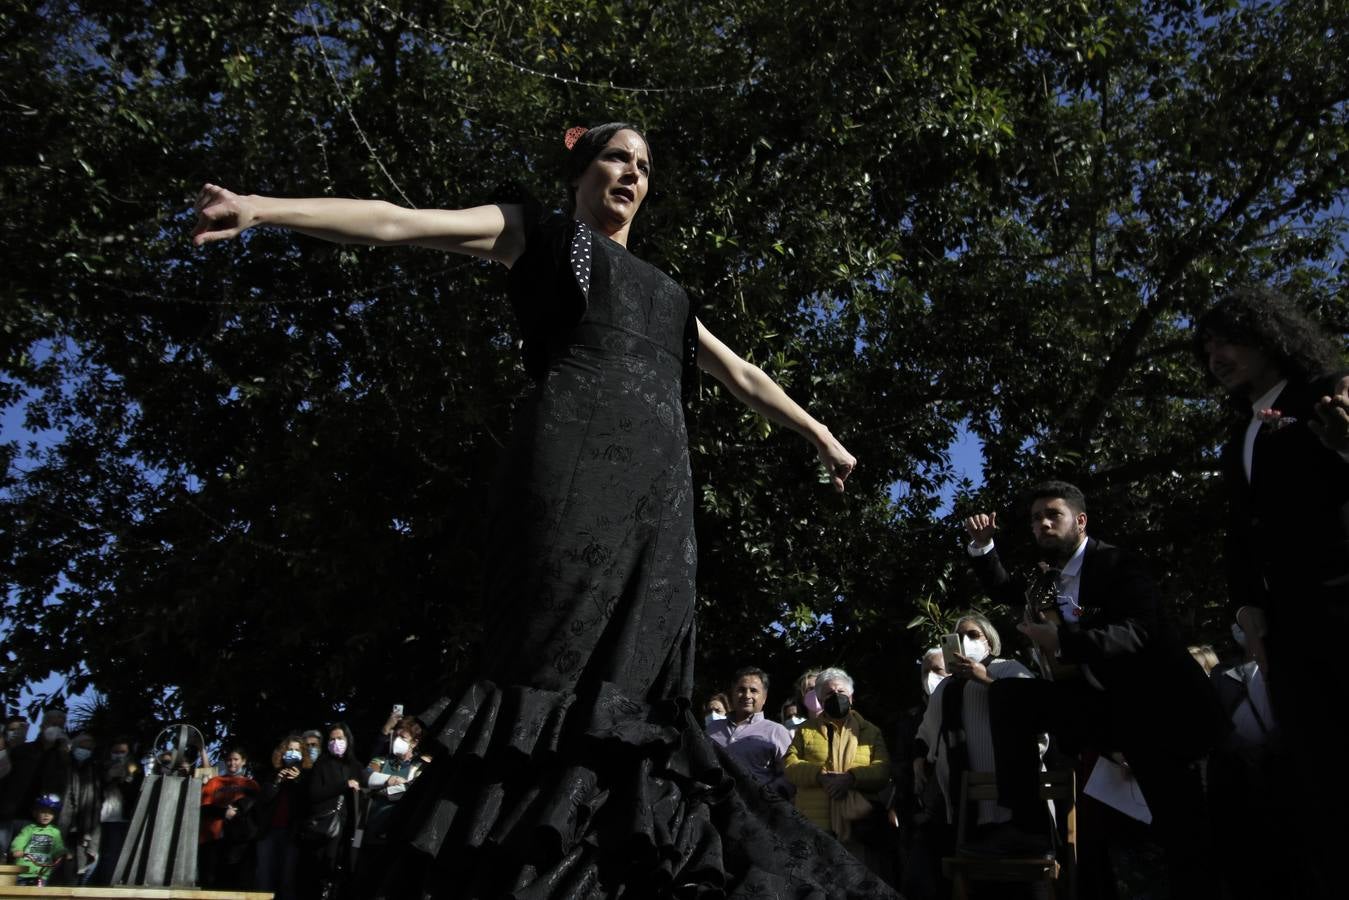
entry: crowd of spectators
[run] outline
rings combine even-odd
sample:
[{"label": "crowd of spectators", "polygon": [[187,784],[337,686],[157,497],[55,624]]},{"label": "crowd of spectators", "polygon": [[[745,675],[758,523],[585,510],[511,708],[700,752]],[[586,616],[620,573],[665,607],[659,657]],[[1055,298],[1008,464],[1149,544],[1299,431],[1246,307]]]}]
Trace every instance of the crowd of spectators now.
[{"label": "crowd of spectators", "polygon": [[418,752],[423,730],[415,719],[392,713],[364,762],[349,727],[339,721],[325,729],[298,730],[283,736],[267,757],[252,760],[244,746],[225,746],[212,764],[204,747],[153,750],[138,758],[131,740],[118,736],[104,743],[89,730],[67,733],[65,709],[46,710],[34,737],[29,741],[30,722],[22,715],[10,715],[0,740],[0,838],[24,885],[112,885],[147,772],[169,778],[191,778],[201,784],[200,828],[197,837],[197,884],[205,889],[270,891],[278,900],[313,900],[371,896],[386,846],[393,808],[430,760]]},{"label": "crowd of spectators", "polygon": [[[962,771],[996,772],[997,758],[989,708],[990,685],[1000,679],[1040,679],[1041,675],[1014,658],[989,618],[972,610],[959,617],[955,629],[964,665],[949,671],[942,647],[931,647],[915,663],[919,700],[884,731],[858,711],[854,680],[841,668],[807,671],[791,686],[792,696],[778,707],[777,722],[764,716],[770,677],[756,666],[736,671],[726,693],[717,693],[728,714],[706,719],[707,735],[769,792],[790,800],[807,819],[837,837],[852,853],[912,900],[951,896],[951,885],[942,872],[942,859],[959,853],[983,856],[1036,857],[1061,851],[1057,832],[1029,836],[1012,825],[1013,810],[989,800],[960,809],[959,787]],[[1233,728],[1201,762],[1205,776],[1204,820],[1217,836],[1231,833],[1234,821],[1248,823],[1239,830],[1257,837],[1279,821],[1278,779],[1279,735],[1258,663],[1236,642],[1220,657],[1213,647],[1192,648]],[[1105,872],[1088,872],[1082,896],[1114,896],[1108,882],[1124,886],[1133,875],[1111,867],[1136,862],[1165,896],[1169,873],[1141,847],[1162,844],[1151,828],[1080,794],[1079,825],[1099,832],[1087,841],[1106,845],[1102,853],[1081,859],[1080,866],[1104,865]],[[1227,852],[1210,857],[1211,896],[1277,896],[1276,869]],[[1079,792],[1096,759],[1044,732],[1036,735],[1035,750],[1045,766],[1077,770]],[[974,840],[957,848],[955,825],[961,815],[969,815]],[[1250,881],[1233,888],[1222,872],[1240,873]],[[1207,836],[1193,835],[1196,848],[1217,842]],[[1253,853],[1252,839],[1242,839],[1238,845]],[[1250,816],[1253,801],[1266,815]]]},{"label": "crowd of spectators", "polygon": [[[422,726],[414,718],[391,714],[364,761],[346,724],[287,733],[261,758],[240,746],[224,746],[212,765],[202,747],[138,757],[134,743],[121,736],[104,742],[88,730],[67,734],[65,710],[49,709],[33,730],[24,716],[10,716],[0,737],[0,835],[27,883],[110,885],[146,771],[170,777],[194,777],[202,784],[197,879],[203,888],[271,891],[279,900],[376,897],[394,807],[431,759],[420,752]],[[794,804],[803,816],[839,839],[857,857],[913,899],[947,896],[940,859],[956,851],[954,823],[968,813],[987,852],[1020,855],[1040,849],[1017,840],[1010,809],[988,800],[962,812],[957,791],[963,770],[995,771],[997,760],[989,710],[990,686],[1002,679],[1035,679],[1037,674],[1013,658],[990,619],[972,610],[956,620],[957,655],[934,646],[916,661],[919,700],[885,731],[860,711],[855,680],[842,668],[810,669],[789,686],[789,696],[769,718],[770,675],[754,665],[743,667],[704,706],[707,737],[726,752],[727,765],[740,765],[769,794]],[[1276,759],[1278,733],[1258,662],[1244,651],[1241,628],[1233,627],[1235,663],[1219,664],[1213,647],[1190,647],[1194,661],[1203,666],[1233,728],[1206,761],[1208,801],[1216,819],[1239,814],[1260,796],[1273,814],[1271,759]],[[1050,735],[1040,734],[1038,752],[1043,758]]]}]

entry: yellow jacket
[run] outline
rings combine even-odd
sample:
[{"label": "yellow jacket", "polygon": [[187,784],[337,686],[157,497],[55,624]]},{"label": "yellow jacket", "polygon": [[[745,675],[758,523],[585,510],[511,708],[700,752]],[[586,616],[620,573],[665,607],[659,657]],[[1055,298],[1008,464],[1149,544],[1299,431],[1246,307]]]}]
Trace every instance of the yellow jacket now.
[{"label": "yellow jacket", "polygon": [[856,711],[850,711],[840,727],[827,723],[824,717],[801,724],[784,759],[785,776],[797,789],[795,803],[802,814],[823,829],[838,832],[837,815],[831,828],[830,799],[816,779],[818,775],[829,767],[831,746],[829,731],[834,730],[834,760],[841,763],[841,771],[851,772],[855,779],[854,791],[870,795],[886,787],[890,777],[890,761],[881,730],[861,717]]}]

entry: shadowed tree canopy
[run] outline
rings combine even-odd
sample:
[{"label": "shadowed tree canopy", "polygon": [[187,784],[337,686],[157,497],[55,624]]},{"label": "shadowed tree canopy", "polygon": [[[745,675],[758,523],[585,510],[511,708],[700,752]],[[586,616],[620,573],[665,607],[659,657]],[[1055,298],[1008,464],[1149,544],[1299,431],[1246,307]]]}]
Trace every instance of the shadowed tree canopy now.
[{"label": "shadowed tree canopy", "polygon": [[[380,198],[415,207],[461,207],[529,193],[560,206],[561,136],[567,127],[625,118],[647,128],[657,167],[631,246],[689,288],[708,327],[806,403],[861,460],[844,498],[831,494],[806,444],[752,416],[708,378],[694,392],[689,434],[700,495],[700,682],[711,690],[748,662],[776,676],[775,704],[799,667],[839,662],[856,673],[869,714],[883,718],[911,691],[922,632],[904,624],[981,601],[959,558],[959,514],[997,509],[1017,555],[1020,487],[1050,474],[1079,481],[1092,499],[1092,531],[1151,554],[1179,618],[1194,635],[1223,632],[1215,462],[1224,410],[1187,351],[1187,324],[1230,284],[1282,284],[1340,336],[1349,328],[1344,252],[1349,74],[1344,2],[833,3],[788,17],[772,2],[468,2],[40,3],[18,0],[0,12],[0,181],[7,212],[0,224],[0,404],[6,412],[0,492],[1,694],[11,703],[25,684],[59,672],[72,692],[95,687],[129,729],[176,715],[265,744],[285,728],[343,712],[370,728],[395,701],[413,708],[467,678],[484,614],[479,595],[482,522],[514,401],[524,388],[500,267],[425,250],[343,247],[272,230],[195,252],[188,241],[191,201],[205,180],[243,192]],[[949,448],[965,432],[982,444],[984,488],[959,477]]]}]

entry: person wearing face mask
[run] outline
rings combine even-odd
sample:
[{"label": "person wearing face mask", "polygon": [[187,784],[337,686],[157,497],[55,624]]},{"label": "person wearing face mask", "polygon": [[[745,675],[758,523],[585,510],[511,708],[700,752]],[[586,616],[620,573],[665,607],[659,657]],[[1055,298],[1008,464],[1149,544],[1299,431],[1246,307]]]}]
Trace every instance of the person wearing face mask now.
[{"label": "person wearing face mask", "polygon": [[306,776],[312,766],[301,735],[292,733],[285,736],[274,749],[270,757],[271,773],[259,779],[261,790],[258,802],[254,805],[253,813],[259,832],[257,847],[257,870],[254,887],[258,892],[271,892],[277,900],[294,900],[297,857],[296,834],[300,813],[305,807]]},{"label": "person wearing face mask", "polygon": [[840,668],[828,668],[817,674],[813,692],[820,704],[821,715],[799,727],[784,762],[786,777],[797,787],[796,806],[805,817],[834,836],[859,859],[874,869],[871,849],[863,840],[864,822],[879,821],[884,813],[874,799],[876,794],[886,787],[890,778],[890,759],[881,730],[853,709],[854,683],[850,676]]},{"label": "person wearing face mask", "polygon": [[715,722],[726,720],[730,706],[730,700],[726,694],[720,692],[711,696],[704,705],[704,729],[710,729]]},{"label": "person wearing face mask", "polygon": [[811,668],[798,677],[796,684],[796,696],[800,699],[804,716],[807,721],[814,721],[820,715],[821,709],[819,701],[814,692],[816,679],[820,670]]},{"label": "person wearing face mask", "polygon": [[[963,652],[953,660],[951,676],[936,684],[918,732],[918,741],[927,749],[926,755],[913,761],[915,782],[922,784],[928,780],[929,768],[935,766],[936,781],[944,798],[947,821],[955,822],[962,777],[965,771],[996,772],[996,767],[989,713],[989,684],[1004,678],[1033,678],[1034,674],[1017,660],[1000,658],[1002,647],[999,633],[984,615],[971,611],[959,618],[955,631],[960,637]],[[1022,840],[1023,832],[998,827],[1012,820],[1012,811],[991,801],[980,801],[976,811],[976,828],[969,831],[979,843],[965,850],[976,851],[985,846],[989,852],[1043,854],[1053,850],[1048,830]],[[1048,736],[1040,735],[1039,744],[1041,757],[1048,748]]]},{"label": "person wearing face mask", "polygon": [[393,824],[395,807],[404,800],[408,788],[421,773],[430,760],[418,752],[422,737],[422,725],[414,717],[401,717],[388,734],[388,750],[372,758],[365,770],[370,797],[364,824],[358,866],[356,895],[360,897],[372,896],[375,892],[379,875],[387,865],[383,855],[390,839],[390,829]]},{"label": "person wearing face mask", "polygon": [[131,744],[128,738],[118,736],[110,742],[106,759],[99,764],[98,770],[102,785],[102,800],[99,813],[99,853],[92,877],[88,883],[92,885],[109,885],[119,856],[129,830],[131,816],[135,810],[143,777],[141,766],[131,755]]},{"label": "person wearing face mask", "polygon": [[198,881],[204,888],[246,890],[251,889],[256,866],[254,859],[254,846],[257,835],[256,823],[250,812],[262,791],[256,781],[246,773],[247,753],[242,747],[234,747],[223,756],[223,773],[210,779],[203,785],[199,845]]},{"label": "person wearing face mask", "polygon": [[298,835],[299,851],[296,874],[296,893],[301,900],[317,900],[330,895],[342,881],[349,861],[347,851],[354,826],[357,791],[364,787],[367,779],[364,766],[356,759],[354,739],[346,723],[335,723],[324,731],[325,743],[306,780],[305,797],[307,804],[306,811],[300,822]]},{"label": "person wearing face mask", "polygon": [[313,764],[317,762],[321,754],[324,741],[322,733],[316,729],[302,731],[303,751],[308,761],[306,768],[312,768]]},{"label": "person wearing face mask", "polygon": [[67,773],[67,786],[57,823],[65,837],[72,857],[67,871],[62,873],[63,880],[78,884],[88,884],[94,875],[94,867],[100,855],[101,821],[100,816],[103,800],[103,778],[99,766],[95,761],[96,741],[92,734],[82,731],[72,740]]},{"label": "person wearing face mask", "polygon": [[12,717],[7,724],[7,734],[19,738],[7,740],[11,773],[0,782],[0,833],[0,837],[12,836],[29,823],[28,816],[38,797],[48,795],[64,797],[69,773],[69,740],[65,732],[66,712],[64,708],[54,707],[46,710],[40,722],[37,737],[25,743],[21,738],[27,731],[27,721],[21,717]]}]

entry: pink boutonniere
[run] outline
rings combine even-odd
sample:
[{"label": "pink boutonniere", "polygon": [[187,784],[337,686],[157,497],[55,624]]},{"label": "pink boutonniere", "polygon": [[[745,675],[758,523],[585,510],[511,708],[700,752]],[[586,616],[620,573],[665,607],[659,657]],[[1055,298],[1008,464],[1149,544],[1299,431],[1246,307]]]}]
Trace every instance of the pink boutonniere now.
[{"label": "pink boutonniere", "polygon": [[1295,417],[1285,415],[1279,410],[1272,408],[1266,408],[1256,412],[1256,417],[1262,422],[1264,427],[1272,431],[1276,431],[1294,424],[1298,421]]}]

